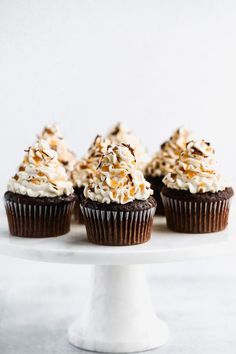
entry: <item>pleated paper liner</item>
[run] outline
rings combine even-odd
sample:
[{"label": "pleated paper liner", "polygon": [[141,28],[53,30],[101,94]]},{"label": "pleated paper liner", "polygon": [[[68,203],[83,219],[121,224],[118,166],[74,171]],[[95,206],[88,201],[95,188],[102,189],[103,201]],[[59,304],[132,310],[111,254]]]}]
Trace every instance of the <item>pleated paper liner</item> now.
[{"label": "pleated paper liner", "polygon": [[132,211],[113,211],[94,209],[90,207],[80,206],[83,213],[85,225],[86,227],[88,240],[93,243],[101,245],[118,246],[125,246],[139,244],[147,242],[151,236],[151,231],[156,208],[152,207],[148,209]]},{"label": "pleated paper liner", "polygon": [[10,234],[15,236],[36,238],[45,237],[52,237],[67,234],[70,230],[70,225],[72,212],[74,205],[74,197],[71,196],[59,198],[56,202],[51,200],[52,198],[46,198],[47,202],[39,200],[42,198],[32,198],[25,196],[17,195],[17,196],[10,192],[5,193],[5,207],[7,215]]},{"label": "pleated paper liner", "polygon": [[162,193],[162,198],[165,209],[166,216],[168,228],[174,231],[185,233],[208,233],[220,231],[225,229],[228,223],[229,212],[230,206],[230,198],[227,199],[217,200],[213,198],[212,201],[208,199],[200,201],[201,200],[180,200],[167,196]]}]

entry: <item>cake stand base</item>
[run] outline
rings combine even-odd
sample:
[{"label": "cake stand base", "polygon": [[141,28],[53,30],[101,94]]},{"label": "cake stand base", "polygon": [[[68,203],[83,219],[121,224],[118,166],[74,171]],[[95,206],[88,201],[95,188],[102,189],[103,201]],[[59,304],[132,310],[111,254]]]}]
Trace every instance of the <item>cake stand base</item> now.
[{"label": "cake stand base", "polygon": [[166,343],[168,339],[168,328],[166,324],[156,317],[152,303],[144,272],[142,265],[130,265],[126,266],[95,266],[92,290],[86,307],[82,312],[79,318],[69,329],[69,342],[75,346],[90,351],[116,353],[125,353],[149,350],[160,346]]}]

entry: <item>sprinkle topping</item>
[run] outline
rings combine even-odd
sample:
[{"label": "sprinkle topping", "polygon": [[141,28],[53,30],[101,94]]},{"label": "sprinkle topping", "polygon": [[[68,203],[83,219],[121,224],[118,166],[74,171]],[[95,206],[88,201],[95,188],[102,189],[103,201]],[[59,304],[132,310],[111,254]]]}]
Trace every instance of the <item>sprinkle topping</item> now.
[{"label": "sprinkle topping", "polygon": [[58,160],[56,150],[51,149],[47,141],[41,139],[34,144],[29,149],[25,150],[26,154],[21,165],[19,167],[17,172],[14,177],[11,178],[8,184],[8,190],[9,190],[15,193],[22,194],[34,197],[54,197],[62,195],[69,195],[73,193],[72,183],[69,181],[65,170]]},{"label": "sprinkle topping", "polygon": [[124,144],[117,145],[108,145],[107,149],[100,162],[93,180],[89,185],[85,187],[84,193],[85,197],[98,202],[105,203],[109,203],[114,202],[120,204],[126,204],[136,199],[139,200],[146,200],[153,193],[148,182],[144,178],[143,174],[137,167],[136,159],[132,148],[128,145]]},{"label": "sprinkle topping", "polygon": [[173,173],[169,173],[163,180],[164,184],[165,184],[170,188],[182,190],[188,190],[192,193],[218,192],[223,190],[227,187],[220,175],[215,168],[215,153],[213,149],[209,143],[203,140],[197,141],[190,141],[187,145],[186,150],[182,152],[179,158],[176,163],[175,172]]}]

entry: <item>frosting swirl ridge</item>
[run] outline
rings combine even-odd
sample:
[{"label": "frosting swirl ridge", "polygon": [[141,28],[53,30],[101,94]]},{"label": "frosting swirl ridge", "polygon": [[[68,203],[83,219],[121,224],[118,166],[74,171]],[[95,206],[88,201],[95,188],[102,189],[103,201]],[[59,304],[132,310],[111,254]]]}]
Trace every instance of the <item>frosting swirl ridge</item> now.
[{"label": "frosting swirl ridge", "polygon": [[122,143],[130,145],[134,150],[137,162],[138,168],[143,169],[145,164],[145,161],[147,161],[147,154],[146,150],[141,143],[138,138],[121,123],[119,123],[108,133],[107,137],[111,142],[113,144],[122,144]]},{"label": "frosting swirl ridge", "polygon": [[50,126],[45,126],[45,127],[42,132],[38,137],[40,139],[46,140],[49,144],[50,148],[56,151],[57,151],[58,157],[59,162],[61,163],[69,174],[73,169],[76,161],[76,157],[74,153],[70,151],[58,126],[58,125],[54,123]]},{"label": "frosting swirl ridge", "polygon": [[27,150],[23,161],[19,167],[17,173],[9,181],[8,186],[8,190],[19,194],[27,195],[31,197],[56,197],[64,195],[69,195],[73,193],[72,183],[68,180],[68,176],[64,168],[58,160],[56,150],[51,149],[47,141],[40,139]]},{"label": "frosting swirl ridge", "polygon": [[101,158],[106,151],[107,147],[110,143],[111,142],[107,139],[99,135],[98,134],[90,147],[86,156],[77,162],[72,173],[72,179],[74,186],[81,187],[85,186],[91,182],[95,174]]},{"label": "frosting swirl ridge", "polygon": [[146,166],[145,171],[145,175],[149,175],[155,177],[160,176],[164,176],[168,173],[174,171],[175,164],[181,153],[186,148],[186,144],[191,140],[191,137],[189,131],[182,127],[175,131],[168,141],[164,142],[161,146],[161,149],[155,154],[151,160]]},{"label": "frosting swirl ridge", "polygon": [[188,190],[192,193],[200,193],[213,192],[213,193],[224,190],[227,187],[220,174],[216,170],[215,153],[213,149],[209,143],[203,140],[197,141],[192,141],[188,143],[185,151],[181,153],[179,158],[176,163],[176,167],[174,172],[167,174],[163,181],[163,182],[167,187],[180,190]]},{"label": "frosting swirl ridge", "polygon": [[130,145],[122,144],[118,145],[114,144],[108,146],[106,152],[103,156],[98,167],[97,172],[93,180],[89,185],[85,187],[84,193],[85,197],[97,202],[110,204],[109,203],[125,204],[137,200],[147,200],[153,193],[150,187],[150,183],[145,180],[142,172],[138,170],[134,152]]}]

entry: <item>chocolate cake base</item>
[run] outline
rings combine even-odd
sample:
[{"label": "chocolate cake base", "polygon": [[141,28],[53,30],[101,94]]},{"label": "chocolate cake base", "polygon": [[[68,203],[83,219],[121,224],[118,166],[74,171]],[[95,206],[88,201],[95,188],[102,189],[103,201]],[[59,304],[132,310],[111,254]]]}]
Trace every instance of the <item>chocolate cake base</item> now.
[{"label": "chocolate cake base", "polygon": [[83,217],[83,215],[80,207],[82,200],[86,199],[85,198],[83,193],[84,191],[84,187],[75,187],[74,190],[76,196],[74,208],[73,213],[73,218],[76,223],[80,224],[84,224]]},{"label": "chocolate cake base", "polygon": [[234,193],[232,188],[227,188],[223,191],[220,191],[216,193],[206,192],[208,193],[199,193],[193,194],[188,191],[179,190],[163,187],[161,194],[166,214],[168,228],[174,231],[186,233],[207,233],[220,231],[226,228],[228,221],[230,201]]},{"label": "chocolate cake base", "polygon": [[151,236],[151,230],[156,207],[156,202],[153,197],[149,197],[149,199],[144,201],[138,201],[138,200],[125,204],[110,203],[110,204],[94,202],[88,199],[84,199],[81,204],[81,209],[83,213],[85,226],[86,226],[88,240],[93,243],[102,245],[117,246],[122,246],[133,245],[147,242]]},{"label": "chocolate cake base", "polygon": [[45,237],[52,237],[67,234],[70,230],[70,224],[72,212],[74,205],[75,197],[74,195],[49,198],[47,197],[31,197],[18,194],[9,191],[4,194],[5,203],[5,207],[7,215],[10,234],[15,236],[36,238]]},{"label": "chocolate cake base", "polygon": [[153,196],[157,202],[156,215],[163,216],[165,215],[164,207],[161,196],[161,191],[164,185],[162,181],[164,177],[165,176],[158,176],[154,177],[149,175],[146,175],[145,178],[151,185],[151,189],[152,188],[154,193]]}]

